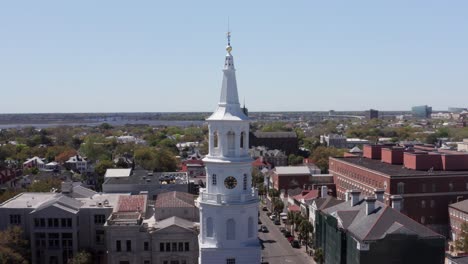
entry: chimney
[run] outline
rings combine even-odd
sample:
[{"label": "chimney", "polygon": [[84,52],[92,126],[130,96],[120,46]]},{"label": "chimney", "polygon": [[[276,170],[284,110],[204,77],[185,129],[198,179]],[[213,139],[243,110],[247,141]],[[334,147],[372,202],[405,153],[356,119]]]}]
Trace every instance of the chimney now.
[{"label": "chimney", "polygon": [[375,209],[375,203],[377,199],[375,197],[369,196],[367,197],[365,197],[364,200],[366,204],[366,215],[370,215]]},{"label": "chimney", "polygon": [[327,194],[328,190],[327,186],[321,186],[321,198],[327,198]]},{"label": "chimney", "polygon": [[377,189],[373,192],[375,193],[375,197],[378,201],[383,202],[384,202],[384,191],[385,193],[384,189]]},{"label": "chimney", "polygon": [[351,190],[349,193],[351,197],[350,196],[351,200],[351,206],[355,206],[360,200],[360,195],[361,191],[359,190]]},{"label": "chimney", "polygon": [[398,195],[393,195],[391,196],[390,197],[393,210],[394,209],[398,211],[400,211],[402,206],[402,200],[403,200],[402,196]]}]

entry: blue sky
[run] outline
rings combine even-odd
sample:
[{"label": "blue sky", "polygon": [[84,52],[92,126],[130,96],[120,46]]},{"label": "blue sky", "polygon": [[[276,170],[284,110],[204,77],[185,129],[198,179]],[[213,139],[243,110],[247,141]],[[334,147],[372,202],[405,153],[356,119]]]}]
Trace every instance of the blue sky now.
[{"label": "blue sky", "polygon": [[245,98],[250,111],[295,111],[362,110],[371,108],[383,110],[407,110],[414,105],[428,104],[441,111],[450,106],[468,107],[468,1],[409,1],[405,0],[383,1],[112,1],[101,0],[60,1],[1,1],[0,6],[0,88],[1,94],[0,113],[69,112],[137,112],[214,111],[219,96],[226,41],[227,17],[230,21],[240,99]]}]

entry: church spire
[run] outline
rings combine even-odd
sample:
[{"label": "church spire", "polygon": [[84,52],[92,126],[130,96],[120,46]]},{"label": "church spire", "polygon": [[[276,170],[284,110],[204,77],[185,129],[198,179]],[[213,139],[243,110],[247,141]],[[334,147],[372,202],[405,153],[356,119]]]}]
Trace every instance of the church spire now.
[{"label": "church spire", "polygon": [[227,115],[230,120],[236,119],[239,120],[246,120],[248,119],[243,112],[240,106],[238,95],[237,85],[235,72],[234,61],[232,54],[231,37],[231,33],[229,30],[227,33],[227,40],[228,44],[226,48],[227,53],[225,57],[225,61],[223,71],[223,78],[220,99],[218,104],[218,108],[208,120],[222,119],[226,119]]}]

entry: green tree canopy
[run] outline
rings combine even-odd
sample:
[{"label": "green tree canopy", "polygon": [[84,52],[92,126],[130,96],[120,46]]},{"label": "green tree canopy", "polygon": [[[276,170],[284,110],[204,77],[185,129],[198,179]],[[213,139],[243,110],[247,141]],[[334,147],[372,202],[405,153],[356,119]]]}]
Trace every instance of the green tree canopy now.
[{"label": "green tree canopy", "polygon": [[28,259],[29,253],[29,249],[28,242],[22,238],[23,236],[23,230],[18,226],[11,226],[5,230],[0,231],[0,264],[16,263],[21,264],[25,264],[29,263]]}]

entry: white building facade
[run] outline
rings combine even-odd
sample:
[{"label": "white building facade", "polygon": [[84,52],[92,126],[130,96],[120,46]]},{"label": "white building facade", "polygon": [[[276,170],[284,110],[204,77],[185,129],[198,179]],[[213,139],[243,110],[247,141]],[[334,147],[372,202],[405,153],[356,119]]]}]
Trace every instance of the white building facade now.
[{"label": "white building facade", "polygon": [[201,189],[198,201],[200,210],[199,259],[199,264],[240,264],[256,264],[261,262],[261,250],[258,238],[257,228],[258,216],[258,193],[252,186],[251,165],[252,160],[248,154],[249,119],[240,108],[238,96],[233,57],[231,53],[232,48],[229,41],[230,36],[228,32],[228,43],[223,72],[223,78],[221,95],[217,110],[207,119],[209,130],[209,153],[203,160],[205,164],[207,177],[206,189]]}]

